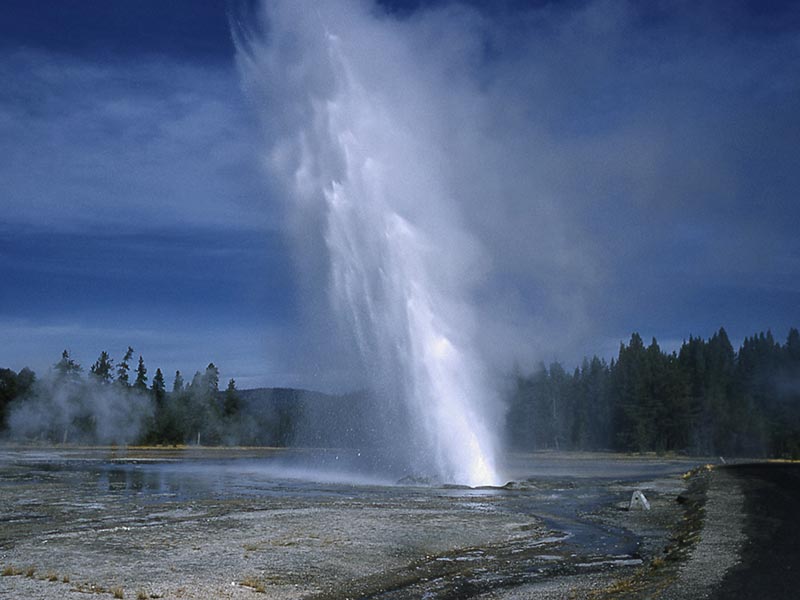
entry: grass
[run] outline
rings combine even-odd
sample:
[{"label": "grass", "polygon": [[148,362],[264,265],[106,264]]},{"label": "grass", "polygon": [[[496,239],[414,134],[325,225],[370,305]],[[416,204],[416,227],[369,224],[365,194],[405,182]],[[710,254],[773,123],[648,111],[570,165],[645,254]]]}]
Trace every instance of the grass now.
[{"label": "grass", "polygon": [[692,469],[686,472],[681,475],[682,479],[688,480],[694,477],[703,471],[708,472],[713,471],[715,467],[714,465],[709,463]]},{"label": "grass", "polygon": [[62,583],[70,583],[70,578],[68,575],[64,575],[62,578]]},{"label": "grass", "polygon": [[[122,588],[116,588],[108,590],[100,585],[85,583],[76,583],[72,591],[88,594],[100,594],[113,593],[115,598],[123,598],[122,593]],[[115,595],[119,592],[119,596]]]},{"label": "grass", "polygon": [[30,566],[32,567],[28,567],[25,571],[25,576],[29,578],[33,578],[35,575],[36,570],[35,567]]},{"label": "grass", "polygon": [[645,589],[643,582],[634,577],[632,577],[616,581],[604,589],[591,591],[589,597],[593,598],[598,596],[604,598],[609,596],[613,597],[623,595],[637,594]]},{"label": "grass", "polygon": [[56,582],[60,579],[59,578],[58,574],[54,572],[49,572],[46,577],[47,580],[51,582]]},{"label": "grass", "polygon": [[146,591],[140,590],[137,593],[137,597],[136,595],[137,600],[148,600],[149,596]]},{"label": "grass", "polygon": [[266,587],[260,581],[253,577],[247,577],[239,584],[250,588],[259,593],[266,593]]},{"label": "grass", "polygon": [[124,597],[124,593],[122,588],[118,587],[114,588],[111,588],[110,592],[112,593],[113,597],[119,599],[123,599]]},{"label": "grass", "polygon": [[18,569],[11,565],[8,565],[3,568],[2,576],[15,576],[24,574],[22,570]]},{"label": "grass", "polygon": [[290,547],[299,545],[300,541],[294,538],[286,537],[279,538],[273,539],[269,541],[269,545],[280,547]]}]

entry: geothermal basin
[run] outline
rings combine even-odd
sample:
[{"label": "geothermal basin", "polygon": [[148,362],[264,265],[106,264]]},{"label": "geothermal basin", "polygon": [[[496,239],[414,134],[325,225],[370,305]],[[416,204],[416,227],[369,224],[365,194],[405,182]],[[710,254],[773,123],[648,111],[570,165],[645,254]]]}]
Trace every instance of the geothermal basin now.
[{"label": "geothermal basin", "polygon": [[[638,581],[656,557],[663,562],[665,548],[687,522],[692,483],[699,476],[682,476],[703,461],[608,455],[515,454],[503,466],[512,483],[500,488],[470,488],[409,479],[401,483],[354,475],[347,467],[357,456],[335,451],[199,448],[88,448],[0,447],[0,598],[80,598],[84,592],[126,598],[487,598],[562,597],[612,593],[622,580]],[[643,490],[652,505],[651,511],[627,509],[633,490]]]}]

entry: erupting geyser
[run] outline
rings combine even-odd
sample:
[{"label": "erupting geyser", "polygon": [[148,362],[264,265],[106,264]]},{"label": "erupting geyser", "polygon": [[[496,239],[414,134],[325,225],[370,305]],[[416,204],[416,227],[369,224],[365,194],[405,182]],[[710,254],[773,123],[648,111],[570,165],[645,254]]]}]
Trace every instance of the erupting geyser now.
[{"label": "erupting geyser", "polygon": [[487,408],[491,397],[483,367],[473,345],[474,315],[469,303],[469,290],[480,273],[478,244],[464,229],[441,166],[446,159],[446,134],[429,114],[434,95],[416,69],[405,40],[371,16],[363,3],[291,1],[264,3],[266,23],[264,37],[239,43],[239,58],[246,84],[262,106],[270,146],[267,163],[292,199],[292,212],[298,236],[323,236],[328,256],[328,283],[333,305],[357,345],[377,403],[374,419],[383,423],[386,453],[392,466],[406,472],[469,485],[493,485],[501,483],[495,469],[491,416]]}]

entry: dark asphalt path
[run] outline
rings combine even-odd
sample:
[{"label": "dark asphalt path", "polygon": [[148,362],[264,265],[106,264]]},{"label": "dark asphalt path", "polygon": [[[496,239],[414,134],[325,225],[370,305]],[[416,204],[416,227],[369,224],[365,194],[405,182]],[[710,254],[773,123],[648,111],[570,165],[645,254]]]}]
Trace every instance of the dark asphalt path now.
[{"label": "dark asphalt path", "polygon": [[746,540],[742,549],[741,562],[729,571],[711,597],[715,600],[727,600],[767,598],[771,600],[800,598],[800,465],[785,463],[761,463],[727,466],[726,470],[737,478],[745,497],[745,530]]}]

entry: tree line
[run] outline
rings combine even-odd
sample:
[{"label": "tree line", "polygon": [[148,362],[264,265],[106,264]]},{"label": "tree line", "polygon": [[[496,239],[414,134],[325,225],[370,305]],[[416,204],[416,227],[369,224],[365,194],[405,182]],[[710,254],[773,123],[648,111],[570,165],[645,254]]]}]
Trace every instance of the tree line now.
[{"label": "tree line", "polygon": [[180,371],[176,371],[170,392],[160,367],[150,381],[142,355],[132,373],[133,348],[129,347],[117,363],[104,350],[85,375],[82,366],[65,350],[50,372],[40,379],[27,367],[16,373],[10,369],[0,369],[0,430],[9,429],[18,437],[58,442],[179,444],[190,442],[209,444],[237,443],[241,429],[240,398],[234,379],[230,379],[224,392],[219,390],[219,369],[211,362],[204,371],[197,371],[190,382],[185,382]]},{"label": "tree line", "polygon": [[655,338],[646,346],[638,333],[632,334],[630,341],[620,345],[618,356],[609,363],[598,357],[587,359],[570,374],[557,361],[548,367],[542,365],[532,374],[516,374],[512,385],[507,422],[511,446],[520,450],[552,449],[585,450],[607,449],[628,452],[674,452],[702,455],[800,457],[800,335],[795,327],[790,330],[784,344],[777,342],[770,331],[749,336],[736,352],[722,327],[708,340],[692,336],[675,352],[663,352]]},{"label": "tree line", "polygon": [[[676,352],[663,352],[655,338],[647,346],[636,332],[609,363],[595,355],[569,373],[557,361],[527,374],[516,373],[508,390],[505,440],[515,450],[611,450],[627,452],[673,452],[701,455],[800,457],[800,333],[793,327],[782,345],[769,331],[748,337],[736,352],[723,328],[708,339],[689,337]],[[369,397],[363,392],[340,397],[288,389],[238,390],[233,379],[220,391],[218,367],[211,363],[187,382],[178,370],[169,389],[160,368],[150,380],[142,355],[133,367],[134,350],[130,346],[117,362],[104,350],[86,374],[66,349],[50,371],[39,379],[31,369],[0,369],[0,430],[17,438],[57,442],[95,443],[305,445],[357,446],[369,438],[369,422],[354,426],[354,416],[371,414]]]}]

